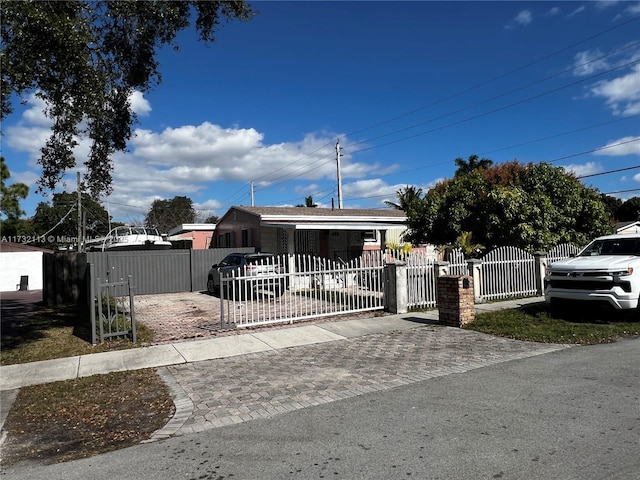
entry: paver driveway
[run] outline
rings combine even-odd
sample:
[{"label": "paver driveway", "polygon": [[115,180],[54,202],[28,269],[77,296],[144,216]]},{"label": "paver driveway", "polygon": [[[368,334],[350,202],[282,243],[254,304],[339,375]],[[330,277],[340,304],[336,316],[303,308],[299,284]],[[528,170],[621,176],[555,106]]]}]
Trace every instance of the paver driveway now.
[{"label": "paver driveway", "polygon": [[[161,369],[161,373],[174,390],[177,409],[174,419],[162,430],[156,433],[155,439],[174,434],[184,434],[281,414],[298,409],[421,381],[436,377],[470,370],[496,363],[519,359],[563,349],[569,346],[516,341],[455,328],[431,325],[381,334],[373,334],[342,340],[260,353],[172,366]],[[328,322],[321,327],[331,330],[332,325]]]}]

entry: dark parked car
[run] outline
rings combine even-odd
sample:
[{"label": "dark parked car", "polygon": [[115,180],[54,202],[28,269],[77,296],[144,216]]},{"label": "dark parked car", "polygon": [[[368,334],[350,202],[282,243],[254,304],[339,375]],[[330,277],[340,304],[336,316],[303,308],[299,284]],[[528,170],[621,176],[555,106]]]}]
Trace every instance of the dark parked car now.
[{"label": "dark parked car", "polygon": [[[239,298],[252,297],[257,294],[263,294],[267,293],[276,296],[282,295],[286,289],[286,280],[283,274],[284,270],[279,263],[278,257],[270,253],[233,253],[224,258],[220,263],[212,265],[208,274],[207,289],[210,294],[216,294],[220,292],[220,287],[224,282],[225,288],[225,298]],[[221,278],[238,277],[238,280],[222,282]]]}]

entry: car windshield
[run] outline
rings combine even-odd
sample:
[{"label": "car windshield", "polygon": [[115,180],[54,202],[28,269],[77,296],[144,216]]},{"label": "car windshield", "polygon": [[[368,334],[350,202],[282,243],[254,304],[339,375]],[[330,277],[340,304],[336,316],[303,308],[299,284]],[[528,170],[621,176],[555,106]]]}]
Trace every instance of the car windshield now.
[{"label": "car windshield", "polygon": [[606,239],[596,240],[587,246],[578,256],[615,255],[636,255],[640,256],[640,239],[636,238],[632,238],[624,239],[616,238],[614,239]]}]

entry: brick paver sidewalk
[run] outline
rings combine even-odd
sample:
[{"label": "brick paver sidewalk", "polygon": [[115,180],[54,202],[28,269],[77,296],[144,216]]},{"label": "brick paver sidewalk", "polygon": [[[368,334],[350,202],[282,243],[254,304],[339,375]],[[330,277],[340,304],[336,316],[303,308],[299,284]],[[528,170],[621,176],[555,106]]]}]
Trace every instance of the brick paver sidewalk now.
[{"label": "brick paver sidewalk", "polygon": [[177,412],[172,421],[161,431],[156,432],[155,439],[175,434],[185,434],[259,418],[264,418],[299,409],[417,382],[440,376],[462,372],[492,364],[528,357],[567,348],[567,345],[543,344],[511,340],[460,329],[437,326],[425,326],[409,330],[370,335],[338,341],[268,352],[174,366],[161,369],[164,377],[173,388],[176,399]]}]

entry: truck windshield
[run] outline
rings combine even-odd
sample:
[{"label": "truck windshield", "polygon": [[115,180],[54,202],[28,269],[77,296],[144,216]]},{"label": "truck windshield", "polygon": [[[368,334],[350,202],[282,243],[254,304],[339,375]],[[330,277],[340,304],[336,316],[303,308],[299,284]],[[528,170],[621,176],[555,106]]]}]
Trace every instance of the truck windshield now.
[{"label": "truck windshield", "polygon": [[617,239],[608,239],[596,240],[587,246],[579,255],[580,256],[617,255],[636,255],[640,256],[640,239],[635,238],[623,239],[615,238]]}]

